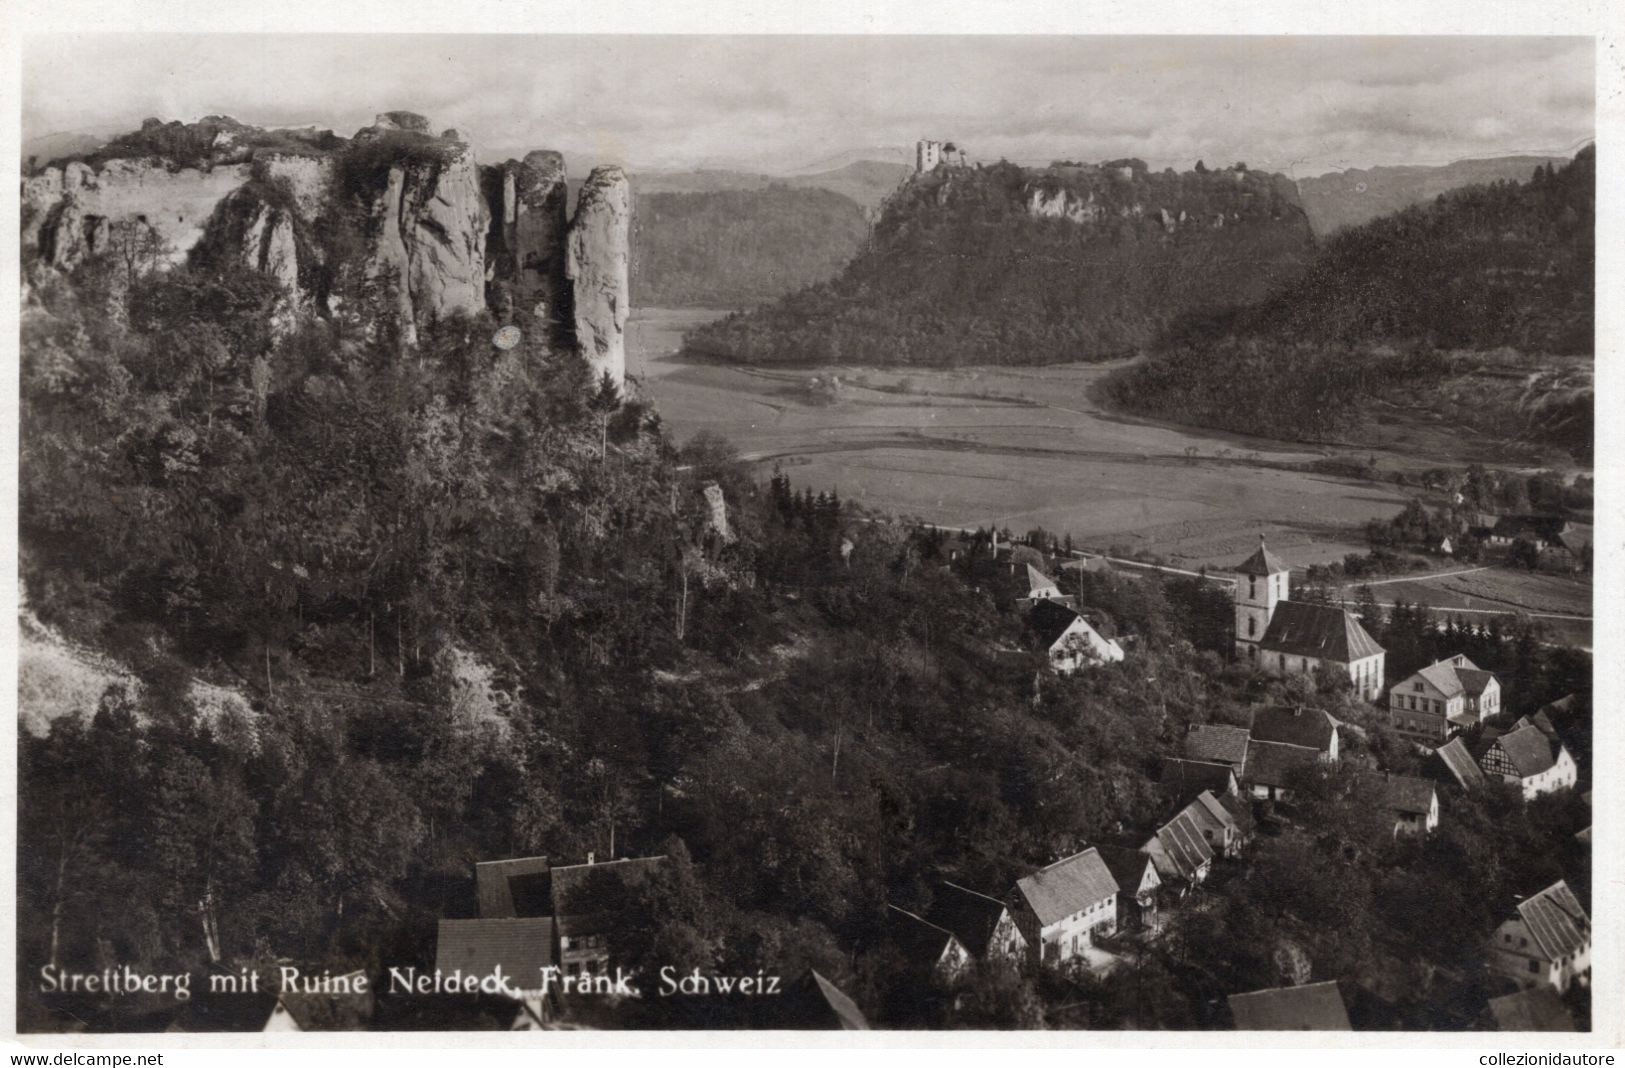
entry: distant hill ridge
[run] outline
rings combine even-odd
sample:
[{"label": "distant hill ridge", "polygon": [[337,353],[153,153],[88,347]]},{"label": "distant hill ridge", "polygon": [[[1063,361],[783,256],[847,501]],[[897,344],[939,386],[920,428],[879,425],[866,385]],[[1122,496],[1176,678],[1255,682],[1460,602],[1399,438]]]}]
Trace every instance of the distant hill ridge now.
[{"label": "distant hill ridge", "polygon": [[759,190],[777,186],[798,189],[822,189],[845,196],[866,209],[876,209],[911,173],[912,168],[904,164],[872,160],[857,160],[836,168],[805,173],[778,175],[720,169],[703,169],[669,172],[638,172],[631,176],[634,189],[641,194],[672,193],[697,193],[742,190]]},{"label": "distant hill ridge", "polygon": [[1255,301],[1302,269],[1314,255],[1313,235],[1290,180],[1237,165],[1235,169],[1151,172],[1142,161],[1124,159],[1101,164],[942,166],[914,177],[888,199],[870,239],[847,269],[830,282],[788,295],[771,306],[698,329],[686,343],[693,354],[747,362],[906,364],[1041,363],[1107,358],[1148,344],[1177,314]]},{"label": "distant hill ridge", "polygon": [[1501,157],[1459,160],[1445,165],[1405,165],[1343,170],[1296,181],[1300,197],[1317,235],[1326,236],[1338,230],[1427,201],[1452,189],[1502,180],[1526,181],[1537,166],[1566,164],[1568,157],[1537,155],[1516,155]]},{"label": "distant hill ridge", "polygon": [[870,231],[865,210],[849,198],[826,189],[793,187],[776,183],[760,189],[726,189],[706,192],[640,193],[636,196],[632,238],[631,289],[634,306],[744,308],[773,300],[787,292],[833,277],[853,257]]}]

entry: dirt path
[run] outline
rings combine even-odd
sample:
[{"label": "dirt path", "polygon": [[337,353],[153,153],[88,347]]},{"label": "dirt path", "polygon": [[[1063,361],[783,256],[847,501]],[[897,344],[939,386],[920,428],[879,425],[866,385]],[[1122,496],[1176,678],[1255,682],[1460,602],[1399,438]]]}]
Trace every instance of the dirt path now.
[{"label": "dirt path", "polygon": [[1477,567],[1446,572],[1433,573],[1413,576],[1406,576],[1368,582],[1345,584],[1345,590],[1352,586],[1369,586],[1373,587],[1398,583],[1413,582],[1423,582],[1491,570],[1488,566]]}]

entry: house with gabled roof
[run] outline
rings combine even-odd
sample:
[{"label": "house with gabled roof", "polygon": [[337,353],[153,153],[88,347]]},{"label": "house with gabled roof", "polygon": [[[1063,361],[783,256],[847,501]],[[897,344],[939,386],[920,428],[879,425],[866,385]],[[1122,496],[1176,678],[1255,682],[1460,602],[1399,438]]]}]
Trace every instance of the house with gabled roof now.
[{"label": "house with gabled roof", "polygon": [[1018,879],[1005,901],[1028,946],[1031,961],[1054,965],[1084,954],[1095,937],[1116,932],[1116,898],[1119,888],[1097,848],[1089,848]]},{"label": "house with gabled roof", "polygon": [[1587,983],[1590,969],[1591,924],[1587,913],[1564,880],[1559,881],[1517,903],[1513,914],[1498,927],[1491,938],[1491,969],[1514,980],[1523,989],[1547,986],[1562,994],[1576,981]]},{"label": "house with gabled roof", "polygon": [[598,862],[589,854],[588,863],[550,868],[550,890],[555,931],[559,941],[559,964],[566,976],[580,973],[603,974],[611,964],[610,935],[633,918],[629,913],[642,886],[664,867],[667,857],[627,858]]},{"label": "house with gabled roof", "polygon": [[1110,662],[1121,662],[1126,657],[1118,641],[1102,637],[1082,615],[1059,601],[1041,599],[1033,603],[1029,619],[1041,647],[1045,650],[1052,668],[1059,674],[1070,674],[1080,669]]},{"label": "house with gabled roof", "polygon": [[1299,769],[1317,767],[1323,763],[1323,754],[1318,750],[1308,747],[1268,741],[1255,741],[1250,744],[1246,777],[1245,781],[1251,797],[1261,800],[1286,801],[1290,799],[1291,780]]},{"label": "house with gabled roof", "polygon": [[556,959],[564,975],[583,973],[601,974],[608,968],[610,935],[627,922],[638,888],[662,867],[666,857],[628,858],[599,862],[590,853],[585,864],[552,865],[545,855],[480,862],[475,865],[476,893],[481,919],[494,920],[546,918],[551,922],[550,933],[557,942]]},{"label": "house with gabled roof", "polygon": [[912,912],[888,903],[886,907],[890,940],[921,979],[938,978],[951,980],[964,972],[971,964],[971,954],[952,932]]},{"label": "house with gabled roof", "polygon": [[1203,791],[1210,791],[1216,796],[1234,796],[1241,792],[1234,768],[1226,764],[1190,760],[1174,757],[1162,757],[1159,768],[1159,783],[1165,791],[1181,803],[1187,802]]},{"label": "house with gabled roof", "polygon": [[1245,803],[1237,804],[1232,797],[1230,806],[1225,804],[1211,792],[1205,790],[1181,810],[1180,815],[1188,816],[1191,825],[1199,831],[1217,856],[1232,857],[1239,853],[1246,839],[1251,824],[1245,825],[1239,814],[1245,807]]},{"label": "house with gabled roof", "polygon": [[1499,714],[1502,706],[1500,683],[1493,673],[1479,669],[1464,655],[1458,654],[1423,668],[1392,687],[1389,693],[1389,720],[1396,731],[1414,740],[1431,745],[1442,744],[1453,732],[1467,729]]},{"label": "house with gabled roof", "polygon": [[1238,777],[1244,777],[1250,733],[1247,728],[1218,724],[1192,724],[1183,740],[1182,753],[1185,759],[1206,762],[1226,764],[1234,769]]},{"label": "house with gabled roof", "polygon": [[1120,930],[1156,930],[1161,922],[1158,898],[1162,883],[1152,857],[1142,852],[1126,846],[1112,845],[1101,845],[1097,847],[1118,886],[1117,905],[1117,923]]},{"label": "house with gabled roof", "polygon": [[1481,753],[1478,763],[1485,777],[1519,785],[1526,801],[1544,794],[1572,788],[1577,783],[1577,766],[1565,746],[1532,724],[1496,736]]},{"label": "house with gabled roof", "polygon": [[1345,1003],[1335,979],[1298,986],[1266,989],[1227,996],[1235,1030],[1257,1031],[1352,1031]]},{"label": "house with gabled roof", "polygon": [[1376,785],[1395,821],[1394,834],[1398,836],[1424,835],[1436,829],[1439,822],[1439,805],[1437,793],[1432,783],[1420,778],[1383,772],[1370,772],[1365,776]]},{"label": "house with gabled roof", "polygon": [[1201,884],[1210,874],[1216,850],[1188,812],[1183,811],[1162,826],[1140,847],[1140,851],[1152,859],[1162,884],[1177,896],[1182,896]]},{"label": "house with gabled roof", "polygon": [[1455,782],[1465,790],[1471,790],[1485,785],[1485,777],[1465,742],[1458,736],[1451,739],[1434,751],[1434,760],[1438,763],[1435,772],[1442,771],[1447,778]]},{"label": "house with gabled roof", "polygon": [[1572,1015],[1557,992],[1549,986],[1541,986],[1490,999],[1488,1003],[1488,1010],[1497,1030],[1504,1032],[1574,1032],[1578,1030]]},{"label": "house with gabled roof", "polygon": [[993,959],[1020,960],[1027,954],[1025,939],[1003,901],[944,879],[937,887],[932,906],[926,915],[929,921],[953,934],[964,948],[977,959]]},{"label": "house with gabled roof", "polygon": [[1313,674],[1325,670],[1348,678],[1356,693],[1366,700],[1376,700],[1384,688],[1385,651],[1364,628],[1356,614],[1342,607],[1289,600],[1290,565],[1269,551],[1261,535],[1259,549],[1234,569],[1235,646],[1238,658],[1275,674]]},{"label": "house with gabled roof", "polygon": [[1290,745],[1314,750],[1320,762],[1336,764],[1339,759],[1339,722],[1326,711],[1300,706],[1266,706],[1254,710],[1250,734],[1250,741]]}]

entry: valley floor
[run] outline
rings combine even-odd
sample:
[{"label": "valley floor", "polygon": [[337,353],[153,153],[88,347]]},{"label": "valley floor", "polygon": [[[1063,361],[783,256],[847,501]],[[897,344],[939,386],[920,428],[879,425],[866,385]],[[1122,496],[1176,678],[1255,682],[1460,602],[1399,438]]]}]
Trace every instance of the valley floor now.
[{"label": "valley floor", "polygon": [[[1280,442],[1115,415],[1091,400],[1091,387],[1117,364],[1081,364],[1028,368],[756,368],[675,360],[683,331],[724,313],[714,311],[645,309],[632,315],[627,366],[680,441],[705,430],[726,436],[746,458],[767,467],[780,464],[795,486],[836,491],[846,500],[947,527],[1000,526],[1020,534],[1037,527],[1116,556],[1148,551],[1186,568],[1231,564],[1256,546],[1259,535],[1297,567],[1330,562],[1367,548],[1359,529],[1368,519],[1392,517],[1411,493],[1391,482],[1328,475],[1308,469],[1318,460],[1374,461],[1379,472],[1512,459],[1488,454],[1494,443],[1457,436],[1444,454],[1420,451],[1415,435],[1400,435],[1390,450]],[[1467,612],[1520,611],[1590,617],[1590,584],[1548,575],[1518,577],[1498,569],[1452,578],[1414,580],[1380,589],[1381,600],[1403,598]],[[1566,639],[1589,644],[1589,620],[1551,620]]]}]

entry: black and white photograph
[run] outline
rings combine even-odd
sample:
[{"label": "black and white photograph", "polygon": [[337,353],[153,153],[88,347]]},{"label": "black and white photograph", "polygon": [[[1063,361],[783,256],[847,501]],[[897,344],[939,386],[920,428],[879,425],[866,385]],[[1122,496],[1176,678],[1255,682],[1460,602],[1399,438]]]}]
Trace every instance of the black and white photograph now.
[{"label": "black and white photograph", "polygon": [[1557,1031],[1618,1043],[1618,1005],[1593,1000],[1593,915],[1617,926],[1618,882],[1593,871],[1595,745],[1593,661],[1609,642],[1592,594],[1610,552],[1597,496],[1598,73],[1620,59],[1592,36],[1235,34],[929,33],[136,33],[91,26],[21,38],[15,391],[15,715],[14,1022],[22,1040],[314,1032],[1189,1032],[1472,1033],[1482,1049],[1523,1049]]}]

